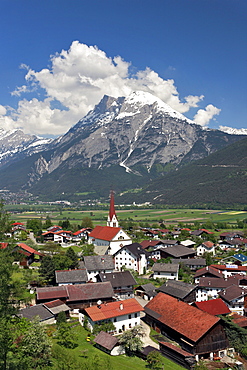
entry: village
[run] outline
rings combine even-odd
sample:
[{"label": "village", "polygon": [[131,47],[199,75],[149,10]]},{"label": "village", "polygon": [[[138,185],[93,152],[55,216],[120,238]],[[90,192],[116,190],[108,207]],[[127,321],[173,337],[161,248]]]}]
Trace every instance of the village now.
[{"label": "village", "polygon": [[[42,233],[43,246],[51,244],[70,245],[83,241],[91,247],[91,253],[78,253],[75,258],[75,263],[68,268],[54,270],[54,276],[44,282],[28,284],[28,288],[33,294],[33,298],[19,309],[17,316],[31,320],[37,317],[41,325],[51,325],[57,322],[59,316],[64,315],[67,321],[75,318],[89,333],[89,341],[102,351],[113,356],[120,356],[128,352],[125,344],[120,339],[122,334],[137,328],[142,327],[141,348],[134,354],[145,360],[155,351],[185,368],[193,369],[202,361],[216,364],[214,368],[228,367],[244,369],[246,356],[246,337],[242,347],[234,344],[229,333],[229,327],[236,332],[247,329],[247,239],[242,231],[222,232],[217,243],[211,241],[213,232],[206,229],[191,230],[180,230],[141,228],[146,238],[140,242],[133,242],[131,235],[120,227],[114,203],[114,193],[111,192],[109,212],[106,226],[85,227],[73,233],[57,225],[52,225]],[[56,250],[48,250],[31,247],[22,242],[17,242],[12,246],[16,262],[20,269],[40,270],[57,254]],[[9,237],[17,236],[26,229],[23,222],[14,222]],[[211,263],[223,251],[228,253],[216,263]],[[155,342],[149,335],[152,329],[158,336]],[[2,242],[0,246],[2,250],[8,248],[9,242]],[[200,243],[194,242],[192,236],[196,236]],[[184,238],[177,238],[184,231]],[[247,334],[243,331],[241,335]]]}]

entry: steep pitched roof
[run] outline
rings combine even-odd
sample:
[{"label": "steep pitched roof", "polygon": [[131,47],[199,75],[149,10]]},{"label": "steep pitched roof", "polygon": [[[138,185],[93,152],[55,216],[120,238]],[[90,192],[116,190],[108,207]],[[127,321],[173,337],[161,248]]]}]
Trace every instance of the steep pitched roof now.
[{"label": "steep pitched roof", "polygon": [[168,280],[167,282],[158,288],[158,292],[159,291],[179,299],[183,299],[191,293],[196,287],[196,285],[194,285],[180,281],[172,280]]},{"label": "steep pitched roof", "polygon": [[210,249],[214,247],[214,243],[210,241],[206,241],[201,244],[208,249]]},{"label": "steep pitched roof", "polygon": [[76,269],[72,270],[59,270],[55,271],[56,281],[58,284],[65,283],[79,283],[85,281],[85,282],[88,280],[87,275],[86,269]]},{"label": "steep pitched roof", "polygon": [[186,303],[163,293],[158,293],[158,295],[151,300],[145,307],[145,310],[149,315],[154,316],[162,323],[187,338],[192,342],[196,342],[204,335],[215,325],[221,320],[213,316],[194,307],[193,307]]},{"label": "steep pitched roof", "polygon": [[140,244],[144,250],[145,249],[146,249],[150,247],[153,247],[159,244],[164,244],[159,240],[143,240]]},{"label": "steep pitched roof", "polygon": [[111,241],[117,234],[121,229],[120,227],[116,227],[104,226],[97,225],[89,235],[89,236],[93,238],[102,240]]},{"label": "steep pitched roof", "polygon": [[102,273],[99,274],[99,277],[102,282],[107,281],[111,282],[112,287],[115,288],[125,286],[129,286],[137,284],[136,280],[134,278],[130,272],[131,271],[122,271],[122,272]]},{"label": "steep pitched roof", "polygon": [[114,270],[115,264],[114,266],[114,261],[112,255],[96,255],[94,256],[84,256],[84,263],[85,267],[88,271],[107,270]]},{"label": "steep pitched roof", "polygon": [[218,270],[216,266],[218,266],[219,265],[215,265],[215,267],[210,266],[207,266],[196,271],[195,275],[194,276],[195,278],[200,277],[204,275],[208,275],[209,274],[214,276],[218,278],[222,278],[223,277],[222,273]]},{"label": "steep pitched roof", "polygon": [[223,301],[222,299],[218,298],[216,299],[212,299],[207,301],[195,302],[194,305],[198,308],[212,315],[222,315],[231,313],[231,312],[227,306]]},{"label": "steep pitched roof", "polygon": [[40,255],[38,256],[43,256],[43,254],[30,247],[24,243],[20,243],[16,246],[27,252],[31,254]]},{"label": "steep pitched roof", "polygon": [[247,295],[247,290],[242,288],[235,285],[231,285],[224,289],[223,291],[219,292],[219,296],[224,300],[228,302],[232,302],[231,301],[241,297]]},{"label": "steep pitched roof", "polygon": [[116,345],[118,342],[118,338],[113,336],[110,334],[103,331],[102,331],[94,338],[94,342],[104,348],[111,351]]},{"label": "steep pitched roof", "polygon": [[117,218],[115,210],[114,199],[114,193],[115,192],[111,191],[110,198],[110,203],[109,216],[110,222],[112,219],[114,215]]},{"label": "steep pitched roof", "polygon": [[126,245],[119,250],[113,255],[117,255],[120,251],[124,249],[128,249],[132,254],[138,258],[141,256],[139,255],[145,254],[147,257],[149,254],[149,252],[148,252],[144,249],[142,247],[139,243],[134,243]]},{"label": "steep pitched roof", "polygon": [[136,312],[144,311],[143,307],[139,304],[135,298],[125,300],[107,303],[108,304],[102,304],[97,306],[93,306],[85,309],[85,310],[87,314],[92,320],[93,321],[99,321],[109,319],[115,317],[126,315],[133,313],[138,313]]}]

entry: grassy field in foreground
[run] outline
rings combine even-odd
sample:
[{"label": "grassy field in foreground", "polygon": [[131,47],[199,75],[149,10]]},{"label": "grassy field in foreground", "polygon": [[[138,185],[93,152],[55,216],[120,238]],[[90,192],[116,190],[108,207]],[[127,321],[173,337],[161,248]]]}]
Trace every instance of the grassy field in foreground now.
[{"label": "grassy field in foreground", "polygon": [[[131,210],[116,210],[117,215],[119,220],[127,220],[129,219],[138,222],[147,222],[151,224],[153,223],[162,222],[165,224],[190,223],[197,222],[204,223],[208,221],[215,222],[225,222],[233,224],[238,220],[242,220],[247,218],[247,211],[234,211],[212,210],[190,209],[171,209],[167,210],[161,209],[133,209]],[[64,220],[69,219],[70,223],[79,225],[84,217],[90,217],[93,221],[94,225],[98,224],[105,225],[108,213],[108,211],[99,210],[83,211],[63,210],[59,212],[50,210],[50,212],[26,212],[13,214],[11,218],[15,221],[24,222],[28,219],[39,218],[46,219],[48,214],[54,225]]]},{"label": "grassy field in foreground", "polygon": [[[67,350],[70,354],[75,356],[76,359],[84,363],[88,361],[93,360],[94,356],[99,356],[103,363],[102,365],[108,364],[107,368],[103,366],[102,369],[107,370],[108,367],[113,370],[117,369],[120,370],[130,369],[141,370],[147,369],[147,362],[137,357],[130,357],[125,355],[115,356],[111,356],[105,353],[98,349],[92,344],[87,342],[86,339],[88,332],[82,327],[79,325],[72,329],[77,339],[78,346],[76,348]],[[183,370],[184,368],[178,365],[164,357],[163,358],[163,368],[167,370]],[[53,338],[54,343],[57,342]]]}]

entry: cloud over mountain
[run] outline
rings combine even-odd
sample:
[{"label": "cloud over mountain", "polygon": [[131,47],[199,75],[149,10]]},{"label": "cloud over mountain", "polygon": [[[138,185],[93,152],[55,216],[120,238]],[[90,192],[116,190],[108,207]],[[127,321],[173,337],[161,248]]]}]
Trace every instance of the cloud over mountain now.
[{"label": "cloud over mountain", "polygon": [[[21,128],[27,133],[43,135],[49,134],[58,135],[64,133],[98,103],[104,95],[116,97],[129,95],[133,91],[140,90],[149,92],[158,97],[180,113],[185,113],[191,108],[197,107],[199,102],[203,99],[203,95],[198,96],[190,95],[181,100],[173,79],[164,80],[154,71],[149,68],[138,71],[134,74],[131,73],[131,63],[127,62],[118,56],[112,58],[107,56],[105,52],[94,46],[90,46],[74,41],[68,50],[64,50],[50,57],[50,67],[36,71],[22,64],[27,71],[25,78],[26,83],[14,90],[11,94],[20,97],[24,94],[32,92],[37,95],[29,100],[25,99],[20,100],[16,110],[9,107],[0,107],[0,126],[10,129],[15,128]],[[200,109],[195,116],[195,121],[205,127],[215,114],[219,114],[220,110],[210,104],[204,110]]]}]

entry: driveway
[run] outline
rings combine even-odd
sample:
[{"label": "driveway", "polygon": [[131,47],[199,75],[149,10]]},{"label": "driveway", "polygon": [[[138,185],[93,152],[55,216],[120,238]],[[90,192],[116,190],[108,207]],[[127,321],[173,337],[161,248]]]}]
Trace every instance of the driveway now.
[{"label": "driveway", "polygon": [[159,350],[159,345],[155,342],[149,337],[150,331],[150,327],[142,320],[141,319],[141,324],[144,329],[145,334],[144,337],[141,338],[143,342],[143,347],[151,346]]}]

